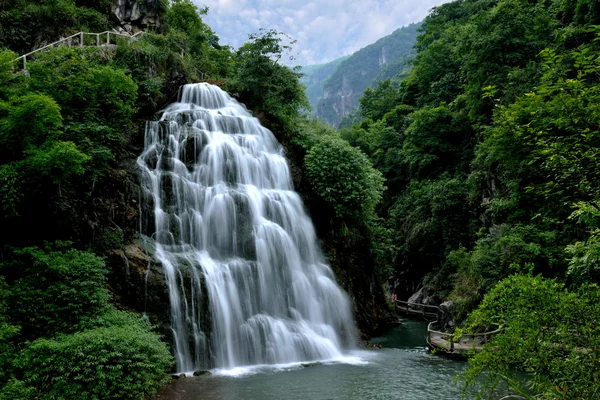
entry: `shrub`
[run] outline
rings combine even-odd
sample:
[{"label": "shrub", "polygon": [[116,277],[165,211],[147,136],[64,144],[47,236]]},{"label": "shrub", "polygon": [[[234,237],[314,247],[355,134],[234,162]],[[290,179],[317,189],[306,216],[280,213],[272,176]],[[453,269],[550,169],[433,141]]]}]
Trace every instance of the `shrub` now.
[{"label": "shrub", "polygon": [[[6,311],[7,306],[5,300],[8,293],[8,289],[2,277],[0,275],[0,386],[3,385],[10,375],[10,364],[16,351],[16,347],[14,342],[19,332],[19,327],[11,325],[6,322]],[[0,393],[0,400],[8,397],[2,397],[4,392],[3,389]]]},{"label": "shrub", "polygon": [[316,145],[309,150],[305,158],[306,167],[308,178],[321,198],[331,205],[339,219],[351,218],[357,221],[364,221],[374,216],[375,205],[379,202],[384,188],[381,173],[373,168],[368,158],[359,150],[351,146],[338,136],[331,135],[318,138]]},{"label": "shrub", "polygon": [[[557,398],[584,399],[596,398],[600,390],[600,372],[597,368],[600,330],[596,317],[600,311],[600,288],[596,285],[584,285],[576,291],[568,292],[561,283],[539,277],[513,275],[501,281],[486,294],[480,306],[467,319],[464,332],[477,332],[499,326],[504,327],[483,349],[469,360],[470,368],[463,376],[466,386],[474,385],[477,378],[480,391],[478,398],[484,398],[502,380],[520,394],[528,394],[527,398],[553,399]],[[462,329],[456,335],[463,334]]]},{"label": "shrub", "polygon": [[21,381],[16,379],[12,378],[9,382],[0,389],[0,400],[32,400],[36,398],[35,396],[36,392],[34,388],[28,386]]},{"label": "shrub", "polygon": [[25,348],[14,363],[24,371],[23,382],[39,389],[39,400],[63,398],[82,399],[143,399],[156,394],[168,380],[167,371],[172,365],[173,361],[166,344],[159,340],[159,336],[149,330],[149,324],[132,314],[114,311],[103,321],[107,325],[68,335],[60,335],[53,339],[38,339]]},{"label": "shrub", "polygon": [[84,319],[95,318],[108,307],[109,296],[104,286],[105,266],[103,260],[91,253],[71,249],[63,251],[50,248],[41,249],[37,247],[30,247],[14,251],[15,258],[12,262],[2,264],[3,270],[14,279],[8,299],[10,319],[20,324],[26,337],[37,337],[60,331],[69,331]]}]

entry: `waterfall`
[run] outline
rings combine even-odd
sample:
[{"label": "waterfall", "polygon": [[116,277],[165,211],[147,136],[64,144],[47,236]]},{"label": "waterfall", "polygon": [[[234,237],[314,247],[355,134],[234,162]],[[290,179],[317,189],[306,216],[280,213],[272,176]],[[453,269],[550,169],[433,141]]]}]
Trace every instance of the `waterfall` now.
[{"label": "waterfall", "polygon": [[173,345],[178,371],[190,371],[200,368],[224,368],[260,364],[277,364],[336,359],[355,343],[355,331],[349,299],[339,287],[318,246],[315,231],[298,194],[294,192],[290,173],[282,148],[269,130],[263,127],[244,107],[219,88],[205,83],[182,86],[179,101],[165,108],[160,121],[147,122],[144,150],[138,161],[142,174],[142,189],[152,205],[147,219],[154,222],[147,230],[155,245],[155,258],[162,264],[169,298]]}]

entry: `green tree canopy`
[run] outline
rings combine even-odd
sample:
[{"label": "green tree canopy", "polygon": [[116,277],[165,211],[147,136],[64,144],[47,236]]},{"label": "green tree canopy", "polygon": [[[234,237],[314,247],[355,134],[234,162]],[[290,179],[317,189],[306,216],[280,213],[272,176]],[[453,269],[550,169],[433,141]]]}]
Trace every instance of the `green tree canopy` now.
[{"label": "green tree canopy", "polygon": [[318,141],[308,152],[305,159],[307,173],[311,183],[320,197],[334,209],[336,216],[341,220],[354,221],[364,221],[374,216],[375,207],[381,198],[384,188],[382,175],[373,168],[367,157],[359,150],[350,146],[346,141],[335,135],[321,136]]}]

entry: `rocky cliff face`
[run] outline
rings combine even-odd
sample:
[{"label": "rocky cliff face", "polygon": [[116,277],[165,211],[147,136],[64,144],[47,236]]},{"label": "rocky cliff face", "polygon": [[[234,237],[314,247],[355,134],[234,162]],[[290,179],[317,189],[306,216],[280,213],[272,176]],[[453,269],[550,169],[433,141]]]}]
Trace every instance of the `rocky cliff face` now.
[{"label": "rocky cliff face", "polygon": [[[323,78],[323,96],[318,100],[318,104],[311,103],[316,110],[316,115],[334,126],[338,126],[341,120],[358,106],[360,98],[366,88],[376,86],[378,81],[397,76],[406,70],[407,63],[414,55],[413,46],[416,42],[417,32],[420,24],[413,24],[397,30],[397,31],[358,51],[342,61],[330,75]],[[316,101],[311,97],[311,101]]]},{"label": "rocky cliff face", "polygon": [[149,27],[160,25],[160,17],[162,9],[160,0],[115,0],[112,9],[114,15],[118,20],[122,28],[130,32]]}]

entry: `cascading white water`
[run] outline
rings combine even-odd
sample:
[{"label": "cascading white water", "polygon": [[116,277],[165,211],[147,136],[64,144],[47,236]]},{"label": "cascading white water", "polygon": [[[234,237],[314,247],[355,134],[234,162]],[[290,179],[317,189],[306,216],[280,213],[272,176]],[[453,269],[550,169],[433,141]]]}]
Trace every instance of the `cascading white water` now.
[{"label": "cascading white water", "polygon": [[339,358],[354,342],[354,325],[349,300],[335,282],[333,274],[320,252],[313,226],[298,195],[294,192],[289,170],[281,148],[270,131],[263,127],[245,108],[216,86],[201,83],[182,87],[179,102],[166,107],[160,121],[147,123],[144,152],[138,159],[142,172],[142,187],[153,202],[154,224],[155,257],[163,264],[170,301],[171,325],[178,371],[191,371],[198,368],[231,368],[244,365],[289,363]]}]

